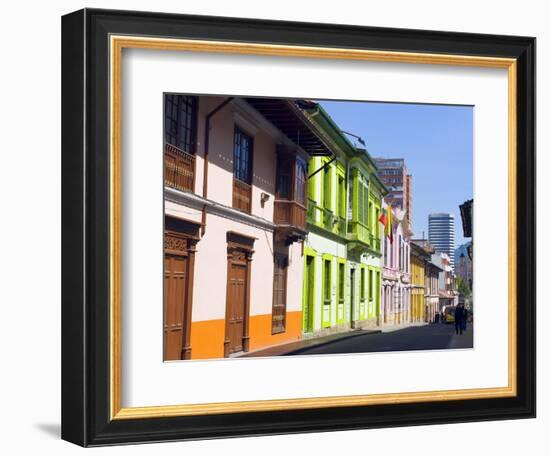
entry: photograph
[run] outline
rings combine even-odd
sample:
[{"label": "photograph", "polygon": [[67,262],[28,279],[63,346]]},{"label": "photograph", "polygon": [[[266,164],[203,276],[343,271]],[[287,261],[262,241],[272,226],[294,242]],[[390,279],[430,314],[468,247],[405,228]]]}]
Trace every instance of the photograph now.
[{"label": "photograph", "polygon": [[[536,413],[535,37],[517,33],[503,34],[485,21],[470,32],[423,25],[411,28],[406,20],[395,27],[317,21],[310,13],[287,20],[229,16],[85,8],[62,17],[62,169],[61,437],[83,447],[235,437],[308,433],[397,427],[533,418]],[[449,440],[440,436],[434,448]]]},{"label": "photograph", "polygon": [[474,106],[198,94],[164,92],[163,97],[163,121],[164,205],[164,218],[164,361],[441,350],[474,349],[473,249],[473,140]]}]

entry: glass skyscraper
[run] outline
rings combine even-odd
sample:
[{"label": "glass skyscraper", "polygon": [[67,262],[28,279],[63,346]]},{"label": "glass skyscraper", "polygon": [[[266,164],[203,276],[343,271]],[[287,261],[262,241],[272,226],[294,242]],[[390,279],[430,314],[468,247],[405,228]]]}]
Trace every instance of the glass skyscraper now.
[{"label": "glass skyscraper", "polygon": [[446,253],[449,257],[451,266],[454,272],[455,231],[454,215],[448,213],[433,213],[429,215],[429,243],[433,246],[436,251]]}]

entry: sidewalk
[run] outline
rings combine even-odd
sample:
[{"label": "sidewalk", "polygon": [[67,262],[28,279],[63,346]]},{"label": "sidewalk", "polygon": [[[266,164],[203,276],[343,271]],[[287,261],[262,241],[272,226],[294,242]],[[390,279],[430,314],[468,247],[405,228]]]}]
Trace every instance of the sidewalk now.
[{"label": "sidewalk", "polygon": [[377,334],[383,332],[380,330],[373,330],[358,329],[345,332],[333,334],[317,338],[303,339],[266,348],[245,353],[245,354],[235,356],[236,358],[249,357],[261,357],[274,356],[295,355],[299,354],[303,350],[324,345],[327,345],[340,340],[347,339],[369,334]]},{"label": "sidewalk", "polygon": [[432,323],[422,322],[417,322],[415,323],[404,323],[393,325],[382,325],[381,328],[381,332],[385,333],[390,332],[392,332],[408,328],[414,327],[418,327],[430,325]]}]

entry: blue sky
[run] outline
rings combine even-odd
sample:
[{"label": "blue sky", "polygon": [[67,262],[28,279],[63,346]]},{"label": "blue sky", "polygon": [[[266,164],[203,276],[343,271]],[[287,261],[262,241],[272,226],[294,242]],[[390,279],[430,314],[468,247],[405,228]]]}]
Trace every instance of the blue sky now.
[{"label": "blue sky", "polygon": [[413,200],[412,204],[413,226],[414,236],[421,239],[423,230],[428,238],[428,214],[432,212],[449,212],[455,215],[456,242],[457,246],[467,241],[463,236],[461,219],[458,205],[473,196],[473,106],[461,106],[332,101],[319,101],[341,129],[361,136],[365,141],[367,149],[372,157],[405,158],[408,172],[413,175]]}]

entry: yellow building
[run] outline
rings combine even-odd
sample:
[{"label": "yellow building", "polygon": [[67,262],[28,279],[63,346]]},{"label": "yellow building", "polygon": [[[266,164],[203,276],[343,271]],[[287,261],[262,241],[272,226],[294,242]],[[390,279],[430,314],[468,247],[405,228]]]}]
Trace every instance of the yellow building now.
[{"label": "yellow building", "polygon": [[425,282],[426,266],[431,256],[420,246],[411,242],[411,263],[412,269],[411,286],[411,322],[421,322],[425,321],[425,307],[424,303],[425,289]]}]

